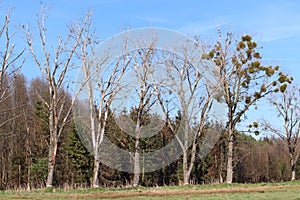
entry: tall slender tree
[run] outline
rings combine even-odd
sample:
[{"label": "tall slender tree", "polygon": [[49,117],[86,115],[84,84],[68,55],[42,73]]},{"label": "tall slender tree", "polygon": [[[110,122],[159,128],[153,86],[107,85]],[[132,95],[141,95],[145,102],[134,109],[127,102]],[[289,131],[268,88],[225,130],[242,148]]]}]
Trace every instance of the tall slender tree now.
[{"label": "tall slender tree", "polygon": [[234,140],[236,132],[236,125],[241,122],[242,118],[250,108],[254,106],[259,100],[264,98],[268,95],[278,90],[284,91],[288,83],[293,80],[280,71],[278,66],[264,66],[261,62],[262,58],[256,42],[252,40],[252,36],[246,35],[242,36],[240,41],[234,40],[232,33],[227,33],[224,38],[219,29],[219,39],[212,49],[201,56],[204,58],[211,59],[215,62],[215,73],[221,85],[220,89],[222,92],[222,98],[227,108],[227,120],[228,140],[227,163],[227,175],[226,179],[227,183],[232,183],[233,175],[233,162]]},{"label": "tall slender tree", "polygon": [[1,170],[0,175],[1,176],[0,187],[1,188],[3,183],[6,183],[10,177],[8,173],[12,171],[4,169],[9,169],[9,165],[11,161],[5,159],[10,159],[13,153],[15,146],[11,145],[13,141],[11,140],[14,135],[11,127],[11,123],[13,123],[15,115],[12,114],[15,108],[12,103],[13,88],[14,82],[14,78],[18,73],[22,66],[25,61],[23,57],[25,49],[18,51],[18,48],[14,41],[18,31],[12,27],[11,20],[11,10],[8,10],[2,22],[1,18],[0,31],[0,128],[2,129],[0,135],[0,151],[4,154],[1,157],[1,162],[0,166]]},{"label": "tall slender tree", "polygon": [[37,14],[37,23],[40,42],[40,47],[42,54],[37,53],[38,49],[36,45],[34,45],[33,36],[30,30],[28,28],[27,43],[35,63],[38,68],[47,82],[49,96],[49,100],[41,98],[41,100],[47,107],[49,115],[48,121],[50,141],[49,143],[48,164],[48,172],[46,184],[47,187],[52,187],[54,170],[58,141],[68,121],[76,96],[74,96],[71,102],[67,102],[68,98],[68,92],[60,92],[64,90],[67,74],[73,66],[72,61],[74,57],[76,49],[78,48],[80,39],[87,25],[87,19],[83,20],[80,24],[74,24],[73,26],[79,27],[80,31],[73,38],[71,33],[72,29],[70,29],[70,33],[64,42],[59,35],[58,40],[58,44],[51,54],[48,48],[47,31],[45,20],[45,8],[42,4],[42,11]]},{"label": "tall slender tree", "polygon": [[142,127],[146,125],[146,121],[147,121],[146,117],[150,108],[153,103],[153,91],[151,92],[152,88],[148,81],[151,74],[151,70],[152,62],[151,57],[153,57],[152,52],[154,43],[148,48],[143,49],[139,49],[138,57],[135,57],[135,65],[134,69],[136,78],[138,83],[138,87],[137,91],[138,95],[138,100],[137,98],[138,104],[134,110],[134,120],[136,124],[135,131],[135,140],[134,163],[134,169],[133,186],[137,186],[139,183],[141,170],[140,167],[140,143],[141,133]]},{"label": "tall slender tree", "polygon": [[[160,69],[166,77],[164,81],[156,84],[156,93],[166,119],[168,126],[179,145],[183,156],[182,160],[183,184],[189,184],[189,180],[193,169],[196,158],[197,147],[202,144],[205,135],[204,126],[208,119],[208,114],[212,106],[213,99],[217,84],[215,83],[209,83],[208,78],[212,79],[211,74],[207,73],[209,69],[207,62],[196,55],[189,47],[191,43],[179,45],[176,52],[180,53],[184,56],[180,57],[180,56],[168,53],[163,56],[163,63],[165,66]],[[178,127],[175,126],[171,119],[172,114],[176,109],[179,114],[180,122]],[[195,48],[200,44],[194,42]]]},{"label": "tall slender tree", "polygon": [[[100,150],[103,140],[109,116],[110,107],[114,99],[118,92],[122,87],[122,79],[129,65],[130,61],[126,54],[126,45],[125,45],[122,53],[126,56],[120,56],[115,63],[111,59],[111,52],[105,52],[105,55],[97,55],[98,52],[96,46],[98,43],[95,33],[92,29],[92,17],[90,12],[88,12],[86,20],[86,29],[82,36],[78,41],[79,45],[78,51],[76,52],[78,57],[81,61],[81,71],[77,84],[81,87],[82,85],[81,97],[83,97],[76,102],[78,103],[77,110],[77,124],[84,125],[80,122],[85,121],[87,131],[85,133],[81,133],[82,137],[87,138],[85,144],[91,147],[89,150],[93,153],[94,157],[93,182],[92,187],[99,187],[99,174],[101,157],[100,159]],[[82,29],[73,29],[72,31],[75,37],[81,34]],[[86,103],[81,101],[86,100]]]}]

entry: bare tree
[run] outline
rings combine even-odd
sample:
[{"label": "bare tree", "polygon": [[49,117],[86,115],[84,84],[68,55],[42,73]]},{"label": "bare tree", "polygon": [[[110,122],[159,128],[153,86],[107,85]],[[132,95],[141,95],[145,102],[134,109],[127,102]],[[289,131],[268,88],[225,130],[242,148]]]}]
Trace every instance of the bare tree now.
[{"label": "bare tree", "polygon": [[10,9],[5,16],[5,18],[3,24],[0,28],[0,39],[3,40],[4,47],[0,50],[1,67],[0,72],[0,103],[6,97],[10,95],[6,94],[10,91],[9,90],[11,84],[9,83],[5,84],[5,81],[11,81],[14,77],[15,74],[19,72],[25,61],[22,57],[25,51],[25,49],[24,49],[20,51],[16,51],[16,46],[13,42],[13,37],[16,35],[17,31],[15,31],[11,32],[10,25],[11,14]]},{"label": "bare tree", "polygon": [[0,161],[1,170],[0,174],[1,178],[0,188],[4,186],[2,185],[8,182],[6,179],[10,179],[9,171],[11,162],[9,159],[13,151],[17,149],[15,145],[12,145],[17,141],[10,139],[15,136],[13,130],[12,125],[15,121],[21,115],[14,115],[12,112],[19,108],[13,105],[12,98],[13,100],[14,80],[15,76],[17,75],[23,65],[25,61],[24,53],[25,49],[18,50],[17,45],[13,42],[18,32],[18,30],[12,27],[11,21],[11,10],[9,9],[5,16],[3,22],[1,18],[0,31],[0,96],[0,126],[1,130],[0,137],[0,151],[2,154]]},{"label": "bare tree", "polygon": [[[130,135],[135,139],[133,153],[129,152],[130,164],[132,167],[133,176],[132,185],[135,186],[139,185],[141,170],[141,141],[144,137],[148,137],[148,133],[152,133],[156,131],[156,127],[160,126],[160,123],[156,124],[156,118],[152,119],[153,116],[152,109],[156,101],[155,93],[153,85],[153,78],[156,68],[157,57],[155,48],[157,36],[153,33],[149,33],[141,35],[136,34],[136,38],[129,37],[125,31],[124,36],[126,43],[131,51],[127,53],[129,60],[129,68],[123,83],[123,87],[119,94],[119,99],[115,103],[118,108],[114,110],[114,113],[118,127],[124,132]],[[123,113],[128,110],[130,111],[129,115]],[[121,105],[117,104],[121,99]]]},{"label": "bare tree", "polygon": [[300,121],[300,91],[297,87],[293,85],[293,86],[287,88],[284,92],[277,95],[273,95],[273,97],[269,99],[270,104],[274,106],[277,114],[282,123],[282,127],[277,127],[275,124],[273,125],[265,121],[264,125],[267,130],[269,130],[281,138],[287,145],[290,159],[291,169],[291,181],[295,180],[296,172],[296,164],[299,157],[300,150],[299,148],[300,142],[299,144]]},{"label": "bare tree", "polygon": [[143,127],[147,125],[147,116],[149,113],[151,108],[154,104],[156,100],[153,85],[150,83],[154,80],[150,79],[154,72],[154,68],[155,64],[154,65],[155,49],[155,41],[149,41],[148,48],[141,48],[136,51],[133,57],[134,59],[134,64],[133,69],[135,77],[138,85],[136,86],[137,98],[136,100],[138,105],[133,108],[133,112],[134,116],[133,116],[135,124],[135,141],[134,164],[134,169],[133,186],[137,186],[139,184],[140,174],[141,173],[140,168],[140,141]]},{"label": "bare tree", "polygon": [[[1,65],[0,76],[0,101],[2,100],[6,93],[8,89],[7,87],[5,88],[3,84],[5,78],[9,79],[13,78],[14,74],[19,71],[25,61],[25,58],[23,61],[21,60],[22,56],[24,53],[25,49],[21,50],[20,52],[16,52],[16,46],[13,42],[12,40],[15,35],[16,35],[16,31],[11,33],[10,30],[10,12],[9,10],[5,16],[5,18],[3,24],[0,28],[0,39],[4,41],[4,46],[0,52]],[[22,61],[18,63],[19,59],[20,60]]]},{"label": "bare tree", "polygon": [[[50,137],[48,159],[48,174],[46,184],[47,187],[52,187],[54,170],[55,163],[59,139],[68,121],[76,96],[74,96],[71,102],[67,103],[68,97],[67,92],[59,92],[64,90],[65,85],[64,84],[68,71],[73,67],[72,60],[75,54],[76,49],[78,48],[80,39],[87,25],[87,18],[80,24],[76,24],[73,26],[79,29],[74,38],[71,33],[70,33],[65,41],[58,37],[58,43],[52,54],[48,48],[47,31],[45,20],[45,9],[42,5],[42,12],[36,15],[37,21],[38,31],[40,42],[40,50],[35,46],[33,40],[33,36],[30,30],[28,28],[27,43],[35,63],[45,79],[46,79],[48,86],[49,100],[41,98],[41,99],[48,109],[49,115],[48,123],[49,127],[49,135]],[[37,53],[41,50],[42,54]],[[71,28],[70,32],[73,32]]]},{"label": "bare tree", "polygon": [[[216,88],[216,83],[209,83],[208,79],[213,80],[212,74],[205,73],[209,71],[208,64],[197,55],[194,48],[188,48],[187,44],[179,44],[175,51],[182,54],[181,56],[168,53],[163,56],[163,60],[164,70],[162,70],[166,80],[156,85],[156,94],[166,118],[166,121],[168,125],[179,145],[183,156],[182,164],[183,176],[183,184],[189,184],[190,177],[197,155],[197,147],[203,142],[205,135],[204,126],[208,119],[208,115],[211,108],[212,107],[213,97]],[[181,121],[176,126],[171,118],[175,113],[180,115],[176,117]],[[194,43],[195,47],[199,44]]]},{"label": "bare tree", "polygon": [[[80,135],[86,146],[88,146],[94,157],[93,182],[93,187],[99,187],[99,174],[101,158],[100,155],[100,149],[106,129],[111,104],[118,92],[123,86],[121,81],[130,63],[130,59],[126,54],[126,40],[124,43],[123,56],[120,56],[115,63],[110,59],[116,55],[111,55],[112,51],[103,52],[106,55],[98,55],[102,52],[97,51],[96,46],[98,42],[93,30],[91,30],[91,22],[92,22],[90,13],[89,12],[87,22],[87,28],[80,40],[80,50],[77,54],[81,61],[82,67],[78,82],[79,86],[83,86],[80,96],[82,97],[78,99],[77,119],[77,124],[80,126],[85,126],[86,131]],[[87,102],[83,101],[87,98]],[[77,35],[76,31],[73,32]],[[83,120],[85,124],[82,124]]]}]

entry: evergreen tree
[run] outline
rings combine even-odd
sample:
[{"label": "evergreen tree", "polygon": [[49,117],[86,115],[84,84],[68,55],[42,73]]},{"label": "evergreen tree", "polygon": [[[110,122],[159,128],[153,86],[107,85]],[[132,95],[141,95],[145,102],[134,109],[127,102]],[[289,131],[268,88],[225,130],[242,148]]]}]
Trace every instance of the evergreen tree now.
[{"label": "evergreen tree", "polygon": [[92,164],[93,158],[91,154],[90,153],[81,142],[80,138],[76,130],[76,127],[74,123],[72,123],[70,129],[66,142],[64,149],[66,153],[66,160],[69,178],[69,183],[70,183],[72,187],[85,186],[90,186],[90,181],[92,174]]}]

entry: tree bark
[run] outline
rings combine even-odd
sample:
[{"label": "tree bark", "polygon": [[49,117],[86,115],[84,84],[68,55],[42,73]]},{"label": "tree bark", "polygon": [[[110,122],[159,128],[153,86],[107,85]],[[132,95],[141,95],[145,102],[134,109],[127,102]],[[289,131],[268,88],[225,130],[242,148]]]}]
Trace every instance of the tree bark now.
[{"label": "tree bark", "polygon": [[94,162],[93,177],[93,188],[98,188],[99,186],[99,176],[98,178],[99,174],[100,163],[99,159],[96,159],[95,157]]},{"label": "tree bark", "polygon": [[133,186],[137,186],[139,185],[140,173],[140,162],[139,164],[140,153],[136,150],[134,158],[134,175],[133,182]]},{"label": "tree bark", "polygon": [[189,183],[189,175],[188,171],[189,172],[188,168],[187,153],[185,150],[183,153],[183,176],[184,174],[183,181],[183,185],[188,185]]},{"label": "tree bark", "polygon": [[233,131],[231,126],[230,125],[228,131],[229,135],[228,148],[227,157],[228,155],[227,162],[227,169],[226,182],[230,184],[232,183],[233,177],[233,143],[234,138]]},{"label": "tree bark", "polygon": [[292,172],[291,177],[291,181],[295,180],[296,178],[295,179],[296,174],[295,171],[295,167],[296,163],[294,159],[292,157],[291,162],[291,170]]},{"label": "tree bark", "polygon": [[50,141],[50,145],[48,157],[48,172],[46,184],[46,187],[52,187],[53,185],[54,168],[56,159],[57,149],[57,139],[56,141],[55,139]]},{"label": "tree bark", "polygon": [[133,186],[137,186],[139,185],[140,173],[140,141],[140,136],[141,132],[140,127],[140,121],[138,117],[136,127],[136,139],[135,146],[134,163],[134,173],[133,182]]}]

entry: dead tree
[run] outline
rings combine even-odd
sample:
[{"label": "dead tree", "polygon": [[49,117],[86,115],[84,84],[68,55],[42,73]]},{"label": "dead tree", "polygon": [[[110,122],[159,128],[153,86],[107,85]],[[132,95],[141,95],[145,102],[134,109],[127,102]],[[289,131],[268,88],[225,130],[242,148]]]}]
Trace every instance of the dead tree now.
[{"label": "dead tree", "polygon": [[9,10],[4,17],[3,23],[1,19],[0,32],[0,45],[1,43],[0,52],[0,119],[1,117],[0,126],[1,130],[0,137],[0,152],[4,152],[3,153],[0,160],[1,163],[6,163],[1,166],[1,170],[0,174],[1,178],[0,188],[4,186],[1,186],[6,183],[10,176],[4,173],[9,173],[9,171],[5,172],[5,168],[9,168],[9,155],[4,155],[6,151],[4,150],[7,148],[15,148],[12,144],[15,140],[10,139],[15,135],[13,131],[10,124],[16,121],[17,118],[22,117],[19,115],[13,115],[14,111],[18,109],[12,102],[14,86],[14,79],[20,70],[23,65],[25,61],[24,53],[25,49],[18,50],[18,46],[14,43],[14,39],[16,36],[18,31],[13,29],[11,26],[11,10]]},{"label": "dead tree", "polygon": [[[70,69],[74,67],[72,61],[74,59],[75,53],[80,43],[79,42],[87,26],[88,16],[79,24],[75,24],[71,26],[69,34],[65,41],[60,38],[62,37],[58,37],[58,43],[54,50],[50,53],[51,49],[48,49],[47,32],[47,28],[45,22],[45,9],[43,6],[41,13],[37,14],[36,18],[40,43],[40,48],[34,44],[33,35],[28,27],[27,39],[27,43],[35,63],[38,68],[47,82],[49,90],[48,89],[49,100],[41,98],[41,99],[48,109],[49,115],[48,123],[49,127],[49,142],[48,165],[48,172],[46,184],[47,187],[52,187],[54,170],[59,139],[69,119],[70,114],[77,95],[72,98],[71,102],[67,102],[68,98],[68,94],[65,92],[59,92],[66,89],[66,76]],[[77,34],[73,37],[72,31],[78,28]],[[37,52],[42,52],[41,55]]]},{"label": "dead tree", "polygon": [[264,127],[268,130],[280,137],[287,145],[290,159],[291,171],[291,181],[295,180],[296,176],[296,164],[299,157],[300,150],[299,147],[300,117],[300,100],[299,98],[300,94],[300,90],[295,86],[290,85],[284,92],[277,95],[273,95],[273,98],[269,99],[270,104],[273,105],[280,121],[281,121],[281,127],[279,127],[274,124],[273,125],[268,122],[264,121]]},{"label": "dead tree", "polygon": [[[84,125],[87,131],[80,133],[82,138],[84,138],[85,144],[94,156],[93,180],[92,185],[94,188],[99,187],[99,174],[101,158],[100,153],[101,144],[102,144],[105,132],[111,105],[115,97],[122,88],[122,79],[130,63],[130,58],[126,54],[126,41],[124,41],[124,49],[122,50],[124,54],[118,58],[116,62],[111,63],[113,56],[113,50],[109,50],[100,55],[101,51],[97,51],[96,45],[98,44],[97,39],[93,30],[91,30],[91,20],[90,15],[87,21],[87,29],[79,41],[79,51],[76,53],[82,64],[80,75],[78,82],[79,86],[83,86],[81,93],[81,98],[78,99],[76,122],[79,126]],[[74,32],[77,36],[79,33]]]},{"label": "dead tree", "polygon": [[[186,45],[188,44],[177,44],[176,52],[180,54],[177,55],[168,53],[163,56],[164,57],[162,63],[164,66],[163,74],[167,78],[161,83],[156,84],[156,89],[157,97],[159,101],[166,118],[166,121],[177,142],[180,147],[183,158],[182,162],[183,178],[183,184],[189,184],[189,181],[196,157],[197,147],[202,143],[205,136],[204,126],[208,119],[208,115],[212,105],[214,92],[217,87],[213,83],[208,81],[208,79],[214,80],[214,77],[208,77],[213,74],[205,74],[209,69],[206,62],[195,54],[195,52]],[[172,119],[175,113],[180,116],[176,116],[179,121],[177,124]]]}]

